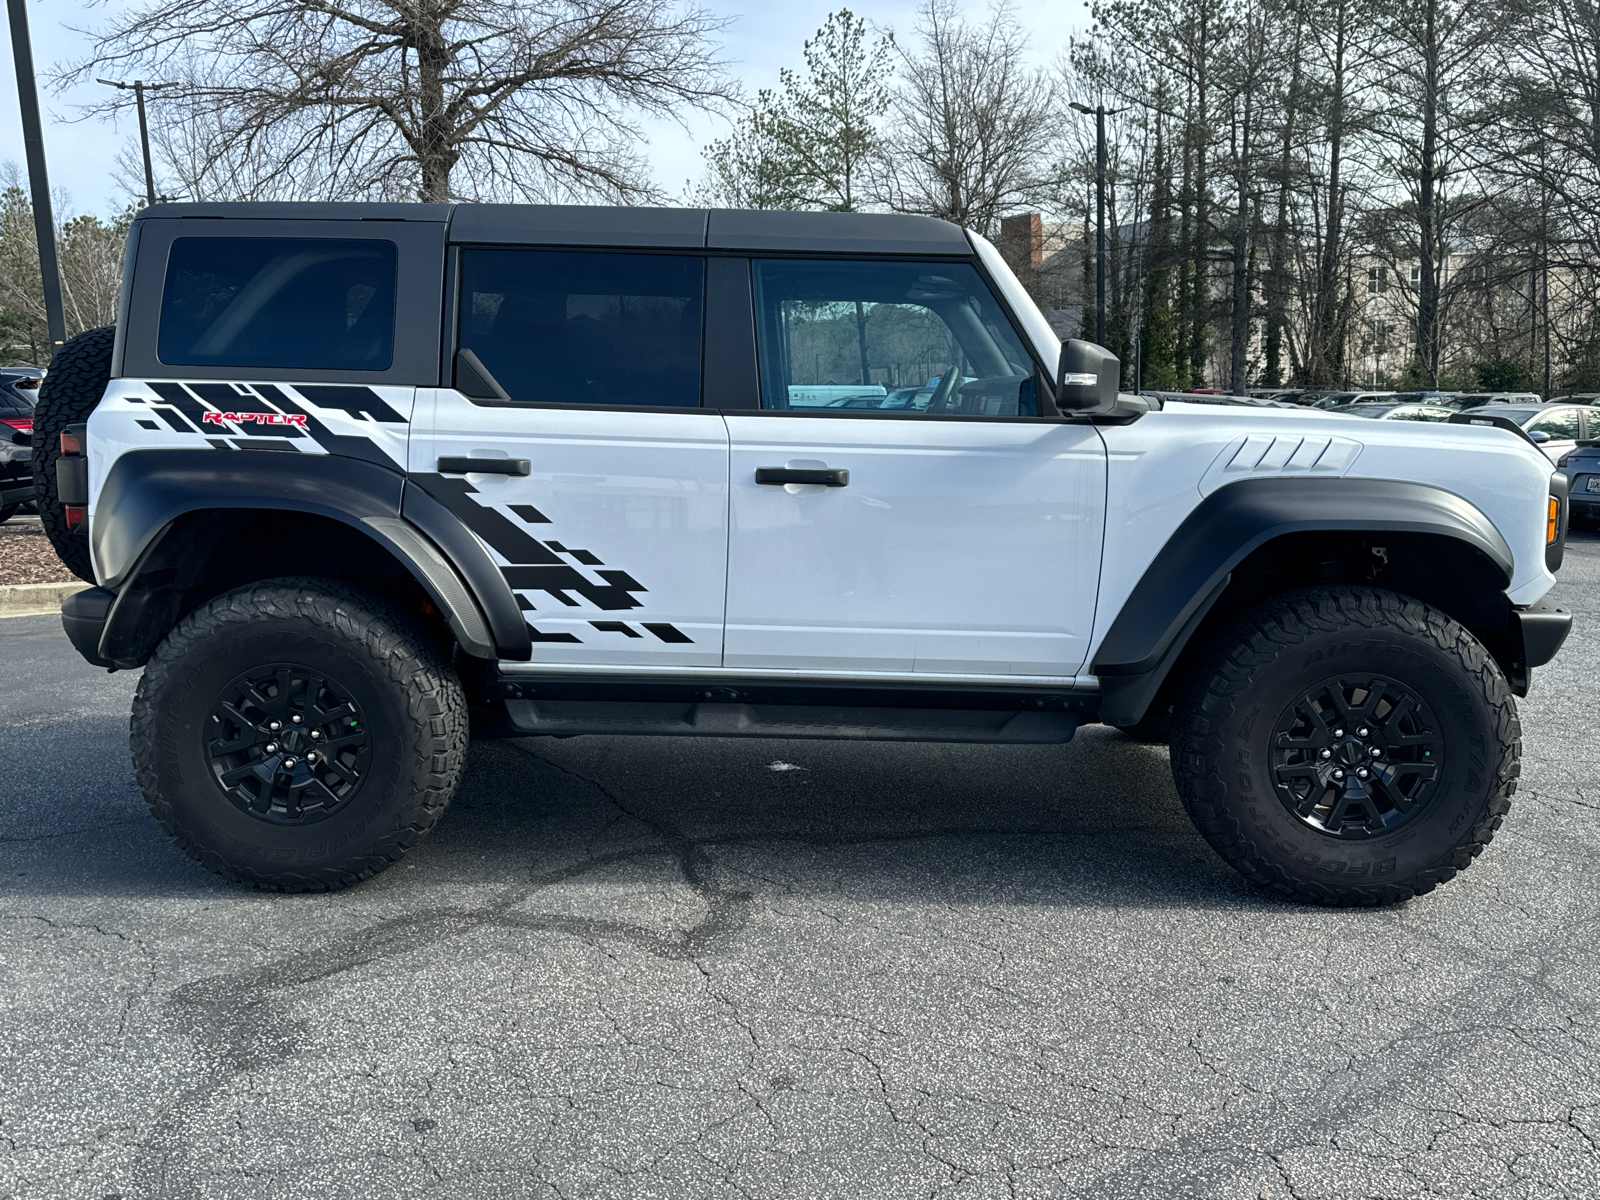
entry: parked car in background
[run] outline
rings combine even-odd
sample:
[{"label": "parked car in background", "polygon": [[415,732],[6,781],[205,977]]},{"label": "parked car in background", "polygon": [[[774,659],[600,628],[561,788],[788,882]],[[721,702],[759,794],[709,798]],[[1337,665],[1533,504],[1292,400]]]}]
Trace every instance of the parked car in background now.
[{"label": "parked car in background", "polygon": [[31,433],[35,405],[43,371],[34,367],[2,367],[0,371],[0,441],[4,441],[6,432]]},{"label": "parked car in background", "polygon": [[1438,405],[1415,403],[1391,403],[1387,404],[1361,404],[1348,406],[1337,410],[1340,414],[1374,419],[1440,422],[1447,422],[1453,414],[1453,409]]},{"label": "parked car in background", "polygon": [[40,368],[21,366],[0,368],[0,525],[9,520],[25,507],[31,506],[34,496],[31,439],[34,417],[34,407],[43,373]]},{"label": "parked car in background", "polygon": [[1561,456],[1556,464],[1569,481],[1569,510],[1571,523],[1592,528],[1600,523],[1600,445],[1590,438],[1579,441],[1572,450]]},{"label": "parked car in background", "polygon": [[1463,410],[1494,404],[1536,404],[1544,402],[1544,398],[1539,393],[1502,391],[1498,392],[1461,393],[1456,396]]},{"label": "parked car in background", "polygon": [[1312,407],[1324,410],[1341,409],[1353,404],[1389,403],[1394,401],[1396,393],[1385,391],[1355,392],[1347,391],[1327,394],[1313,402]]},{"label": "parked car in background", "polygon": [[1452,415],[1458,418],[1478,413],[1509,419],[1518,425],[1554,463],[1576,447],[1578,440],[1600,437],[1600,414],[1586,406],[1542,402],[1522,405],[1495,404],[1483,405]]},{"label": "parked car in background", "polygon": [[1551,403],[1559,403],[1589,405],[1600,404],[1600,392],[1589,392],[1551,397]]}]

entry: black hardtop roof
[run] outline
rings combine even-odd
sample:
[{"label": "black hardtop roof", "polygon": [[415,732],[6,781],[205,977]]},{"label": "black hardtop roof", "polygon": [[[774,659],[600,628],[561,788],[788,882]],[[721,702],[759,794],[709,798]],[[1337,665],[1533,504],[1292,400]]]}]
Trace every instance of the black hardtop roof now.
[{"label": "black hardtop roof", "polygon": [[648,208],[561,205],[380,203],[350,202],[241,202],[237,203],[168,203],[147,207],[138,214],[139,219],[208,219],[354,221],[396,221],[445,224],[447,241],[458,243],[498,243],[766,251],[841,252],[971,256],[973,249],[961,227],[933,217],[900,214]]}]

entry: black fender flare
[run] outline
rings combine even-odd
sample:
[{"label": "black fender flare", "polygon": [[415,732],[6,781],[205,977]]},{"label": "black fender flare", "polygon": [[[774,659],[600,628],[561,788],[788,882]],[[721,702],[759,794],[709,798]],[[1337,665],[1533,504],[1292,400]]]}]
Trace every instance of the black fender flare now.
[{"label": "black fender flare", "polygon": [[154,449],[125,452],[112,466],[96,500],[89,530],[103,588],[115,592],[100,640],[99,658],[120,665],[136,665],[148,651],[150,627],[162,608],[140,577],[176,521],[195,511],[239,509],[294,511],[328,517],[353,528],[385,549],[410,572],[440,610],[466,653],[483,658],[530,658],[532,639],[505,579],[465,527],[438,529],[444,522],[460,523],[447,512],[401,512],[406,493],[405,475],[379,464],[341,456],[241,450]]},{"label": "black fender flare", "polygon": [[1203,500],[1169,538],[1133,589],[1095,653],[1091,670],[1099,677],[1102,695],[1101,718],[1109,725],[1133,725],[1141,719],[1196,628],[1226,588],[1232,571],[1250,552],[1285,534],[1323,531],[1438,534],[1461,541],[1482,554],[1497,569],[1508,587],[1515,571],[1511,547],[1486,515],[1466,500],[1439,487],[1407,481],[1337,478],[1271,478],[1245,480],[1222,487]]}]

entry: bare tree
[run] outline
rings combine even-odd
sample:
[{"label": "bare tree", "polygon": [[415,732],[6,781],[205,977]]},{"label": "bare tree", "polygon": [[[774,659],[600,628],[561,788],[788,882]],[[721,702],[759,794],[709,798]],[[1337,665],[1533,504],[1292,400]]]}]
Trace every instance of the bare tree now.
[{"label": "bare tree", "polygon": [[874,186],[880,201],[894,210],[938,216],[988,235],[996,232],[1002,215],[1036,202],[1048,193],[1061,120],[1055,83],[1049,73],[1024,66],[1026,40],[1010,8],[999,4],[983,26],[968,25],[960,16],[954,0],[923,0],[915,47],[898,45],[900,83]]},{"label": "bare tree", "polygon": [[[710,39],[725,23],[699,8],[681,8],[667,0],[150,0],[113,18],[96,36],[92,55],[57,74],[61,86],[107,71],[179,80],[154,111],[165,132],[196,151],[194,195],[207,196],[214,175],[223,194],[237,190],[241,164],[266,164],[273,178],[305,179],[322,192],[379,194],[410,190],[422,201],[508,196],[537,199],[589,196],[621,198],[651,196],[638,153],[637,114],[676,116],[685,108],[716,109],[733,93]],[[90,116],[114,113],[131,102],[121,93],[86,110]]]}]

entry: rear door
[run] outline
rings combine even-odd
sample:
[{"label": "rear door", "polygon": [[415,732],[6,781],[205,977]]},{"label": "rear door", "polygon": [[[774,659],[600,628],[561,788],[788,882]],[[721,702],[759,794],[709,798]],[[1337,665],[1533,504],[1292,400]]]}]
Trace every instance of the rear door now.
[{"label": "rear door", "polygon": [[1085,661],[1092,624],[1104,523],[1105,445],[1092,425],[1038,416],[1039,368],[980,274],[969,263],[774,258],[751,263],[761,410],[726,413],[730,435],[731,528],[725,664],[730,668],[984,676],[1072,676]]},{"label": "rear door", "polygon": [[456,338],[460,347],[474,352],[510,399],[473,399],[450,387],[420,393],[410,477],[462,518],[491,552],[517,597],[533,636],[535,662],[717,667],[721,661],[726,559],[728,443],[721,415],[700,407],[704,264],[703,255],[497,247],[460,250]]}]

